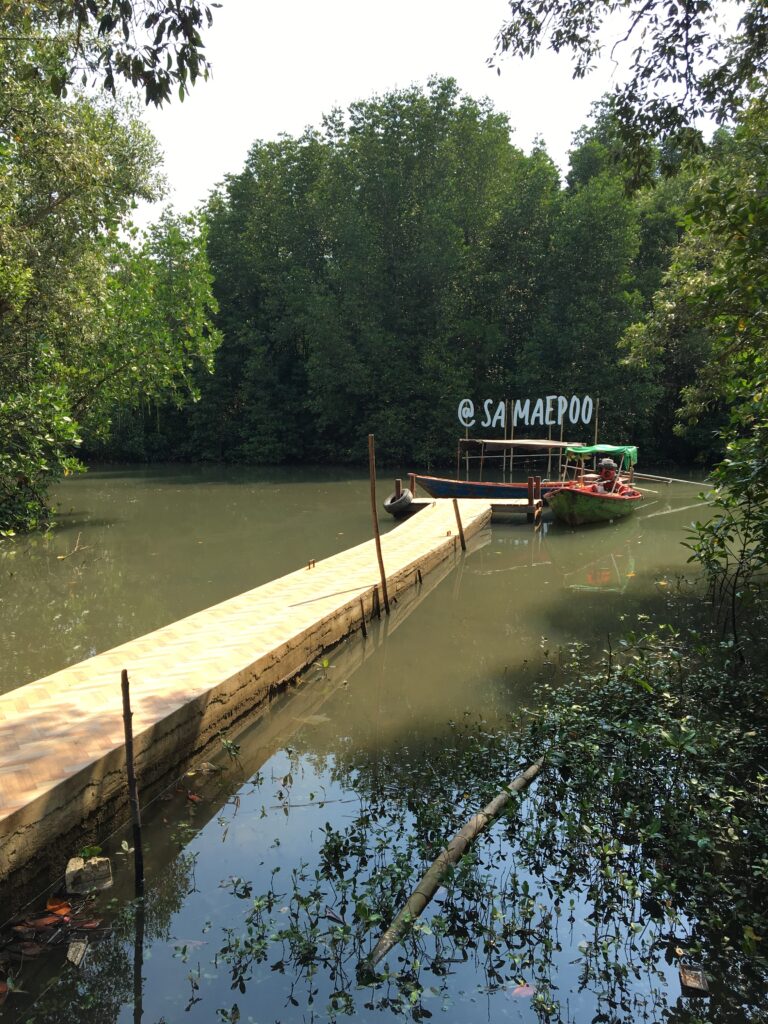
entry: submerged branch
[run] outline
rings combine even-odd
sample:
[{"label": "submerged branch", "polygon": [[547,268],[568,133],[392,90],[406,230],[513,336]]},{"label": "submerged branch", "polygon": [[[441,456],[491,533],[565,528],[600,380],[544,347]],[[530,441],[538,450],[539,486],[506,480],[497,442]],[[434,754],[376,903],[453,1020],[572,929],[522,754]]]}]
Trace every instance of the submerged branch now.
[{"label": "submerged branch", "polygon": [[504,809],[515,794],[524,791],[543,769],[543,759],[532,765],[517,777],[483,809],[474,815],[450,841],[427,871],[393,922],[382,935],[369,957],[360,965],[361,973],[370,972],[400,940],[409,924],[420,916],[442,883],[449,869],[458,863],[470,844]]}]

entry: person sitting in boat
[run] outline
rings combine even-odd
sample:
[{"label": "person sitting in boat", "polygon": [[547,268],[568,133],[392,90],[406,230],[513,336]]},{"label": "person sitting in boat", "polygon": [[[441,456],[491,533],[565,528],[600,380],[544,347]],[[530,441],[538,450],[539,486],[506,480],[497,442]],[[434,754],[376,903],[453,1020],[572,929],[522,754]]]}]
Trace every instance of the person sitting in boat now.
[{"label": "person sitting in boat", "polygon": [[602,492],[613,492],[617,486],[617,473],[618,467],[616,463],[613,459],[607,457],[600,460],[598,465],[599,475],[599,479],[597,483],[597,489]]}]

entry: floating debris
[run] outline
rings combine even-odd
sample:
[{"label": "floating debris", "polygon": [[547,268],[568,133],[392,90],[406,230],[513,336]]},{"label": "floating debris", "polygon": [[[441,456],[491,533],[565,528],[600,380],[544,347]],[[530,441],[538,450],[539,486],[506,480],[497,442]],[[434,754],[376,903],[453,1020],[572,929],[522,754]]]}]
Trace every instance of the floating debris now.
[{"label": "floating debris", "polygon": [[684,995],[694,992],[698,994],[709,994],[708,982],[702,969],[697,965],[690,964],[680,966],[679,971],[681,986]]},{"label": "floating debris", "polygon": [[511,996],[522,997],[532,997],[535,993],[535,988],[528,984],[522,984],[515,987],[511,992]]},{"label": "floating debris", "polygon": [[84,961],[88,948],[88,942],[84,939],[76,939],[69,942],[67,953],[67,960],[72,963],[75,967],[80,967]]}]

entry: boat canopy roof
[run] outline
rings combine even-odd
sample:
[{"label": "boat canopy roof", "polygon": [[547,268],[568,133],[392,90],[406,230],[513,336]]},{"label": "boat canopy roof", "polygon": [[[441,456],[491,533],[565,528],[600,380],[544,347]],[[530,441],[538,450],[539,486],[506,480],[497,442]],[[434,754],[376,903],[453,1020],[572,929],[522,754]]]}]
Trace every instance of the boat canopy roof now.
[{"label": "boat canopy roof", "polygon": [[551,449],[553,450],[566,449],[570,447],[578,447],[579,443],[572,441],[559,441],[546,438],[540,439],[517,439],[513,438],[505,439],[459,438],[459,447],[468,447],[481,446],[489,448]]},{"label": "boat canopy roof", "polygon": [[589,446],[569,446],[566,450],[566,455],[580,460],[584,460],[594,455],[611,456],[617,456],[621,458],[626,466],[634,466],[638,459],[638,451],[636,446],[624,445],[618,446],[603,444],[597,444]]}]

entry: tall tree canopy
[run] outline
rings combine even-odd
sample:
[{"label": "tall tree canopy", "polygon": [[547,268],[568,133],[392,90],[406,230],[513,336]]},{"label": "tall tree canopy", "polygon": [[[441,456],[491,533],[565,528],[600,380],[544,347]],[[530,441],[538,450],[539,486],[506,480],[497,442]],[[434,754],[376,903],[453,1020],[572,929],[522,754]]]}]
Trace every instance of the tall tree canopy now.
[{"label": "tall tree canopy", "polygon": [[[628,189],[622,169],[609,160],[580,161],[581,170],[564,190],[556,166],[540,147],[527,155],[513,145],[509,122],[488,103],[461,94],[454,81],[436,79],[426,87],[397,91],[353,104],[348,112],[333,111],[318,130],[253,146],[243,171],[230,177],[211,200],[209,245],[224,341],[216,357],[216,375],[200,381],[201,401],[179,417],[169,410],[158,436],[155,416],[125,417],[112,449],[119,453],[269,462],[362,460],[366,433],[374,431],[382,457],[428,463],[447,458],[453,450],[458,400],[578,391],[601,395],[605,428],[614,436],[646,440],[648,392],[644,368],[630,376],[621,365],[620,337],[647,303],[676,238],[674,212],[649,205],[646,190]],[[583,137],[576,152],[601,145],[596,134]],[[645,227],[640,211],[653,213]]]},{"label": "tall tree canopy", "polygon": [[0,38],[0,387],[0,532],[42,524],[47,518],[46,495],[49,482],[74,466],[72,455],[82,427],[103,432],[116,398],[129,402],[160,394],[189,376],[194,362],[208,362],[218,337],[208,321],[213,308],[203,237],[192,223],[165,218],[142,244],[124,241],[129,215],[138,198],[157,198],[161,192],[156,143],[130,106],[105,99],[95,101],[77,93],[66,99],[56,96],[40,67],[58,68],[70,41],[52,32],[28,40],[15,31]]}]

